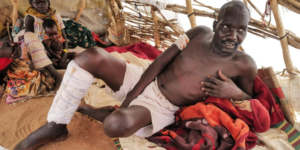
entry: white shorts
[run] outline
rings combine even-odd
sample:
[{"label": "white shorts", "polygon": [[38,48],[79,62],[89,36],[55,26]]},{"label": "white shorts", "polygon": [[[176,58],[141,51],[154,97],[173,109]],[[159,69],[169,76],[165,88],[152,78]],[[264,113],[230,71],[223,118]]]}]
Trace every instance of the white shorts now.
[{"label": "white shorts", "polygon": [[[174,114],[179,108],[168,101],[159,89],[157,83],[157,79],[149,84],[139,96],[131,102],[129,106],[135,105],[142,106],[146,108],[150,111],[152,124],[148,126],[142,128],[134,134],[143,137],[148,137],[174,122],[175,121]],[[112,96],[116,100],[122,102],[125,98],[127,94],[136,84],[139,80],[141,76],[146,69],[145,67],[140,67],[126,63],[126,70],[122,86],[121,86],[119,91],[115,92],[106,85],[106,93]]]}]

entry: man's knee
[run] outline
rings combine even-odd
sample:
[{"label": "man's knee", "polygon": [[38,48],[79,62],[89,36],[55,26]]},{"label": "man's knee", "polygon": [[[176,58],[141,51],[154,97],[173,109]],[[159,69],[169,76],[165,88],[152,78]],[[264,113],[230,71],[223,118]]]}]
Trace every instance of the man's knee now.
[{"label": "man's knee", "polygon": [[103,62],[104,60],[105,62],[104,50],[102,48],[92,47],[94,48],[90,48],[79,54],[74,60],[78,65],[84,68],[86,67],[84,66],[92,66],[90,65],[95,66],[97,64],[99,64]]},{"label": "man's knee", "polygon": [[104,131],[108,136],[113,137],[126,137],[131,135],[136,131],[132,131],[134,130],[134,123],[130,123],[130,120],[128,116],[121,110],[116,110],[105,119],[103,125]]}]

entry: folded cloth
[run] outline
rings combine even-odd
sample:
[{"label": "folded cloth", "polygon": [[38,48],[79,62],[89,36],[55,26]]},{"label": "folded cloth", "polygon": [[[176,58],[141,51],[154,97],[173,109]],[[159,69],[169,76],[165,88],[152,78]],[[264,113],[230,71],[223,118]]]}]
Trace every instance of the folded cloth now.
[{"label": "folded cloth", "polygon": [[175,130],[164,130],[149,138],[150,141],[157,143],[161,146],[169,150],[181,149],[242,149],[246,148],[245,142],[248,135],[249,129],[248,125],[245,122],[238,118],[232,120],[231,116],[214,105],[215,104],[209,103],[200,102],[195,105],[190,106],[182,109],[176,117],[176,124]]},{"label": "folded cloth", "polygon": [[85,48],[88,48],[96,46],[96,42],[94,41],[93,36],[90,30],[87,28],[83,26],[79,23],[72,20],[63,21],[64,25],[65,23],[65,29],[66,36],[68,40],[68,44],[69,48],[74,48],[78,46]]},{"label": "folded cloth", "polygon": [[1,58],[0,59],[0,71],[6,68],[6,67],[14,60],[9,58],[3,57]]}]

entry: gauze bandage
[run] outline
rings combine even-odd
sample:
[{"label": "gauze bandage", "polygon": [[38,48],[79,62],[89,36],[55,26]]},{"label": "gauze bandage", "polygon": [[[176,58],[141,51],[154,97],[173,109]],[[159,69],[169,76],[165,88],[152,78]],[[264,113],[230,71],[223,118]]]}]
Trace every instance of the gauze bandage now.
[{"label": "gauze bandage", "polygon": [[67,69],[64,75],[63,80],[59,89],[54,99],[51,107],[48,114],[47,120],[48,122],[52,122],[52,121],[58,124],[66,124],[70,123],[71,120],[73,115],[81,101],[81,100],[85,95],[88,89],[94,80],[94,77],[88,72],[80,67],[73,61],[71,61],[68,65]]},{"label": "gauze bandage", "polygon": [[182,51],[185,47],[186,49],[186,47],[190,40],[189,39],[187,35],[185,34],[181,35],[180,35],[178,39],[173,43],[177,45],[177,47]]}]

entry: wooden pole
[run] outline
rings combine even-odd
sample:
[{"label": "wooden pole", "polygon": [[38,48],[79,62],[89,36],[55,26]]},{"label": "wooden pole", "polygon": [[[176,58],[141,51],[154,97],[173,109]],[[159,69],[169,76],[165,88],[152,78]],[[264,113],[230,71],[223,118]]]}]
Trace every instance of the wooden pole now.
[{"label": "wooden pole", "polygon": [[192,13],[194,13],[192,5],[192,1],[190,0],[186,0],[186,3],[188,15],[190,21],[191,27],[192,28],[196,26],[196,22],[195,15]]},{"label": "wooden pole", "polygon": [[12,18],[12,26],[15,26],[15,24],[18,18],[18,7],[17,9],[19,0],[13,1],[15,0],[10,0],[13,6],[13,10],[11,18]]},{"label": "wooden pole", "polygon": [[154,24],[154,29],[155,27],[154,31],[155,47],[158,48],[160,47],[160,33],[158,27],[159,29],[158,18],[156,14],[156,8],[153,6],[151,6],[151,11]]},{"label": "wooden pole", "polygon": [[279,13],[277,0],[269,0],[271,8],[273,12],[277,27],[279,37],[283,39],[280,40],[283,52],[284,59],[287,70],[287,71],[291,72],[295,72],[295,69],[292,63],[289,51],[288,45],[288,41],[287,39],[285,30],[282,22],[281,17]]},{"label": "wooden pole", "polygon": [[77,22],[78,22],[79,19],[82,12],[85,7],[86,3],[86,0],[82,0],[81,6],[76,16],[74,21]]}]

